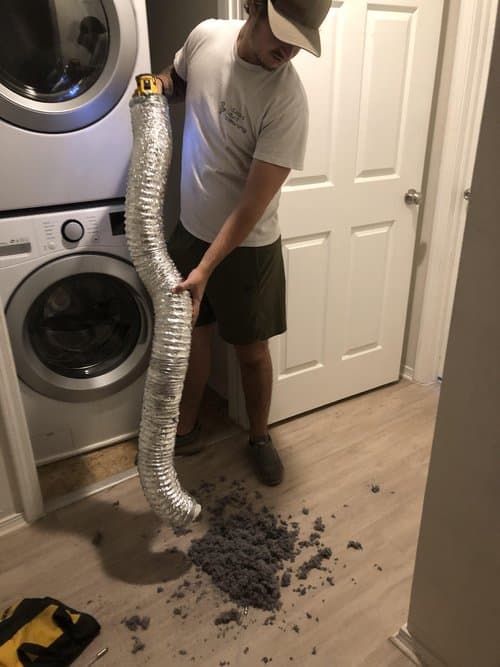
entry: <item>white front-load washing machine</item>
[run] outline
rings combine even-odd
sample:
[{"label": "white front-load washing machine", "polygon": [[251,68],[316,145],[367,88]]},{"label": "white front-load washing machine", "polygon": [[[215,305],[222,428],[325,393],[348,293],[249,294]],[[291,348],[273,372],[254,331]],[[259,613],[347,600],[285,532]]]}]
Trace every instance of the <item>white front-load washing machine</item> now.
[{"label": "white front-load washing machine", "polygon": [[129,259],[125,236],[123,204],[110,205],[80,209],[64,209],[30,215],[0,216],[0,297],[5,314],[36,462],[40,464],[71,456],[135,436],[139,428],[145,373],[148,364],[153,328],[153,318],[150,300]]},{"label": "white front-load washing machine", "polygon": [[145,0],[3,0],[0,4],[0,145],[2,149],[0,188],[0,211],[12,211],[57,205],[102,201],[125,196],[127,172],[132,142],[129,102],[135,88],[135,75],[151,71]]}]

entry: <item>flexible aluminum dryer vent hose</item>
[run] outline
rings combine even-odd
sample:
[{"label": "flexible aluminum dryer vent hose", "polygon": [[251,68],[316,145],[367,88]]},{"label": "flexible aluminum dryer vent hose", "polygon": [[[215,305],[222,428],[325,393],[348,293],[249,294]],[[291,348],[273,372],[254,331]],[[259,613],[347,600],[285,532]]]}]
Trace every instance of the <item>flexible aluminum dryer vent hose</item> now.
[{"label": "flexible aluminum dryer vent hose", "polygon": [[155,78],[149,74],[136,77],[138,88],[130,103],[133,135],[133,145],[126,197],[126,236],[131,259],[153,302],[155,320],[151,359],[146,378],[139,437],[138,470],[143,491],[153,511],[162,519],[176,527],[184,526],[198,517],[202,507],[181,486],[173,463],[176,431],[180,403],[190,352],[192,304],[189,292],[173,294],[171,290],[181,281],[181,276],[168,253],[164,237],[163,218],[163,201],[172,152],[171,128],[167,99],[157,91]]}]

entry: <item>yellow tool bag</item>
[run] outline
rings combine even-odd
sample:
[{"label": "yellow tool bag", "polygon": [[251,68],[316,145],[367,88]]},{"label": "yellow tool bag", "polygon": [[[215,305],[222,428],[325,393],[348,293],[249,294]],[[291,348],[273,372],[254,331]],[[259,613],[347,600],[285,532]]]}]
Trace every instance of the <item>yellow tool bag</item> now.
[{"label": "yellow tool bag", "polygon": [[0,667],[22,667],[34,665],[38,667],[63,667],[71,664],[99,633],[101,625],[89,614],[79,612],[52,598],[40,598],[24,599],[16,603],[0,614]]}]

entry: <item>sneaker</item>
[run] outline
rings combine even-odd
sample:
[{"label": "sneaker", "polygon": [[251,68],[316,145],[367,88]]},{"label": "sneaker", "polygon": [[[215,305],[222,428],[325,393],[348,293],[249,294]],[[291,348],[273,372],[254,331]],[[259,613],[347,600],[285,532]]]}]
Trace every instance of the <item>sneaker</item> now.
[{"label": "sneaker", "polygon": [[248,447],[248,451],[257,475],[262,483],[271,486],[279,485],[283,479],[284,468],[279,455],[272,441],[270,434],[266,436],[255,440],[249,440]]},{"label": "sneaker", "polygon": [[201,440],[201,425],[196,421],[194,428],[189,433],[182,435],[176,435],[175,448],[175,455],[189,456],[201,452],[204,448],[203,442]]},{"label": "sneaker", "polygon": [[[205,448],[200,438],[201,432],[201,426],[197,421],[195,426],[189,433],[181,435],[176,435],[174,455],[179,456],[188,456],[196,454],[200,452]],[[135,461],[135,466],[137,466],[138,460],[138,454],[136,454]]]}]

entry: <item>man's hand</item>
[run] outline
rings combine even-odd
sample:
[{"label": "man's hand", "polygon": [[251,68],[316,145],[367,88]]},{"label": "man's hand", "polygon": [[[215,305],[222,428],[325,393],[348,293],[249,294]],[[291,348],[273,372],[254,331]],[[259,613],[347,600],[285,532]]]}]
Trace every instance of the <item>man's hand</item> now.
[{"label": "man's hand", "polygon": [[162,93],[167,97],[171,96],[173,89],[173,85],[170,76],[165,74],[157,74],[155,76],[156,84],[160,89]]},{"label": "man's hand", "polygon": [[210,274],[197,267],[191,271],[187,278],[176,286],[172,291],[177,294],[189,289],[192,299],[192,327],[196,323],[199,313],[201,301],[203,297]]},{"label": "man's hand", "polygon": [[209,277],[224,258],[243,242],[263,214],[267,206],[283,184],[290,172],[288,168],[254,159],[249,172],[244,190],[236,206],[226,220],[214,241],[210,245],[199,264],[188,276],[185,280],[177,285],[172,291],[178,293],[188,289],[191,293],[193,304],[193,326],[197,319],[201,302]]},{"label": "man's hand", "polygon": [[176,103],[184,100],[186,95],[186,82],[177,74],[173,65],[172,65],[161,72],[155,75],[156,82],[163,92],[169,101],[169,103]]}]

